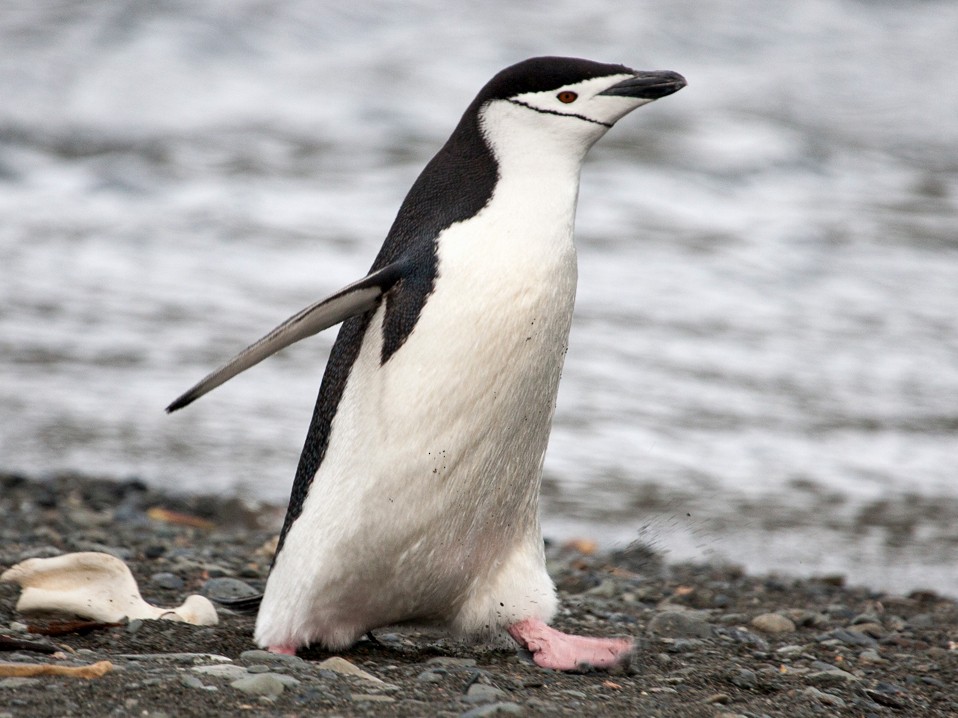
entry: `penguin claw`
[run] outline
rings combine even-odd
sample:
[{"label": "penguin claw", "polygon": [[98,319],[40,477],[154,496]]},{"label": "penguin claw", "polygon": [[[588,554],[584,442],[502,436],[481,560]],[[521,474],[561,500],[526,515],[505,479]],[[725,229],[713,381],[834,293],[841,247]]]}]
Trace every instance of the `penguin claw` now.
[{"label": "penguin claw", "polygon": [[631,638],[601,638],[570,635],[550,627],[539,619],[527,619],[507,627],[508,632],[514,640],[532,653],[533,661],[540,667],[569,672],[585,672],[593,670],[621,670],[629,668],[636,644]]}]

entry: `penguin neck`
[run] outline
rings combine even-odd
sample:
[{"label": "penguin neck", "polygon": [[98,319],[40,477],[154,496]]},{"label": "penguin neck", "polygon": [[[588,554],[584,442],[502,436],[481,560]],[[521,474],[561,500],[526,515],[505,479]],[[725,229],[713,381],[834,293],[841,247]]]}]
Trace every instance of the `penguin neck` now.
[{"label": "penguin neck", "polygon": [[589,149],[608,130],[604,126],[585,122],[576,118],[539,114],[524,107],[505,101],[492,101],[480,110],[480,126],[483,138],[497,161],[499,180],[520,181],[524,178],[541,183],[546,178],[551,178],[547,184],[555,185],[566,183],[577,190],[582,163]]},{"label": "penguin neck", "polygon": [[571,118],[539,115],[525,108],[503,101],[492,101],[481,109],[479,123],[484,141],[495,160],[498,178],[494,196],[496,205],[503,204],[498,220],[529,236],[537,235],[552,242],[571,244],[582,162],[589,148],[607,129]]}]

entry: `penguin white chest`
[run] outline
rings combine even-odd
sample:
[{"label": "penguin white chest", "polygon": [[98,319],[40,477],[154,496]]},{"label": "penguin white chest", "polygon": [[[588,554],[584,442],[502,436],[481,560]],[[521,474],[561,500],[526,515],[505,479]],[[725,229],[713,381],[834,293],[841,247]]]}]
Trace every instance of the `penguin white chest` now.
[{"label": "penguin white chest", "polygon": [[[438,239],[438,272],[434,287],[408,340],[384,365],[380,363],[381,336],[368,335],[354,377],[368,389],[348,394],[357,401],[357,415],[377,424],[377,433],[393,453],[393,470],[416,475],[426,468],[428,479],[454,481],[458,497],[494,510],[512,512],[514,501],[533,502],[538,491],[538,473],[551,422],[559,377],[566,350],[575,295],[576,261],[571,232],[574,204],[564,213],[550,214],[548,222],[522,222],[515,219],[530,213],[512,201],[498,201],[498,195],[471,221],[451,226]],[[381,309],[373,323],[383,321]],[[402,469],[395,464],[403,456]]]}]

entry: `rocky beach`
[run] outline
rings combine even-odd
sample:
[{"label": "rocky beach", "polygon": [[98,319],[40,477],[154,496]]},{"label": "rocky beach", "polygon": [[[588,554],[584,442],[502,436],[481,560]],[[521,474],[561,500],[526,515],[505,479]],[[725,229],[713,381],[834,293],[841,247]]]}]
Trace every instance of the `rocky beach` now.
[{"label": "rocky beach", "polygon": [[[17,614],[18,586],[0,583],[0,718],[52,716],[381,715],[413,716],[578,715],[731,718],[735,716],[952,716],[958,714],[958,603],[925,588],[900,596],[848,585],[840,575],[800,579],[777,575],[753,576],[732,565],[670,564],[645,545],[607,553],[585,539],[548,546],[549,565],[563,601],[556,626],[591,635],[632,634],[639,644],[631,667],[611,673],[562,674],[541,670],[512,645],[469,645],[423,628],[383,628],[338,656],[313,648],[294,658],[258,651],[252,641],[253,617],[219,609],[219,625],[202,627],[164,620],[104,624]],[[27,559],[83,551],[115,554],[129,565],[147,602],[163,606],[180,605],[188,593],[228,599],[260,591],[265,580],[282,509],[211,497],[163,494],[141,483],[63,474],[39,480],[8,473],[0,477],[0,570]]]}]

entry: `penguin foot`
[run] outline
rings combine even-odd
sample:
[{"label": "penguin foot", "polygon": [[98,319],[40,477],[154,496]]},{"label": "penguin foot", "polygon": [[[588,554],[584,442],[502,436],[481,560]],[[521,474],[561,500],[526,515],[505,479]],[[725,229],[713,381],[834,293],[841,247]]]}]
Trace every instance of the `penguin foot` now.
[{"label": "penguin foot", "polygon": [[564,671],[580,671],[592,669],[608,669],[628,665],[635,644],[630,638],[600,638],[579,636],[567,634],[550,627],[539,619],[527,619],[507,627],[507,630],[514,640],[532,653],[534,662],[541,667]]},{"label": "penguin foot", "polygon": [[292,646],[286,645],[271,645],[267,648],[269,652],[272,653],[284,655],[296,655],[296,648]]}]

